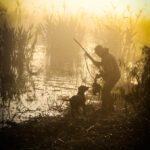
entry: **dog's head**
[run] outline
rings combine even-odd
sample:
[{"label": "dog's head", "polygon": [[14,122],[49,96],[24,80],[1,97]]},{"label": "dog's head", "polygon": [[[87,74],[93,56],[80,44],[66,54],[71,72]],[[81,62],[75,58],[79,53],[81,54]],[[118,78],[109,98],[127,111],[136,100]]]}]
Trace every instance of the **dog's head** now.
[{"label": "dog's head", "polygon": [[86,92],[89,88],[89,87],[82,85],[79,87],[78,86],[78,91],[82,93]]}]

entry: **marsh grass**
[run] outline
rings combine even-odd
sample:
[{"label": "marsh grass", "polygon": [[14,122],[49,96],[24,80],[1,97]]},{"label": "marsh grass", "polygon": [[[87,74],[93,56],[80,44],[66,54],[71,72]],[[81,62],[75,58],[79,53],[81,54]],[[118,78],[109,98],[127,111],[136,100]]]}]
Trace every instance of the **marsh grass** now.
[{"label": "marsh grass", "polygon": [[48,74],[53,72],[57,73],[61,73],[68,72],[68,74],[73,73],[75,69],[79,66],[80,62],[80,53],[79,46],[78,48],[75,42],[74,44],[73,38],[77,37],[79,41],[82,41],[84,36],[84,29],[80,21],[80,18],[74,17],[76,16],[71,16],[64,14],[52,14],[48,16],[46,16],[45,23],[40,26],[42,34],[46,43],[46,48],[47,46],[46,53],[46,69]]},{"label": "marsh grass", "polygon": [[10,108],[10,103],[14,98],[17,102],[17,100],[21,100],[20,99],[19,95],[25,90],[27,80],[31,78],[31,76],[30,72],[32,72],[31,67],[30,69],[30,64],[32,60],[34,50],[37,39],[37,35],[33,31],[33,25],[30,25],[27,29],[22,25],[15,26],[8,18],[9,18],[9,14],[7,14],[7,11],[0,10],[1,14],[0,18],[2,18],[2,21],[0,27],[0,73],[1,81],[0,79],[1,85],[1,93],[2,107],[4,107],[2,110],[2,121],[6,120],[4,119],[5,115],[4,114],[5,110],[9,112],[6,113],[9,114],[8,118],[10,117],[9,106]]}]

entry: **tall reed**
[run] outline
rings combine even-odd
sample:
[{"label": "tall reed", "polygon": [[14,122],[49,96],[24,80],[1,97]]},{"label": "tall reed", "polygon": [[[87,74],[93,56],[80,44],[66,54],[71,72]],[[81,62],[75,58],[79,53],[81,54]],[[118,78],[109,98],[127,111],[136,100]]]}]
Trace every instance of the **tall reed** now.
[{"label": "tall reed", "polygon": [[46,16],[45,24],[41,24],[42,34],[45,40],[47,49],[46,50],[46,67],[47,73],[53,73],[51,72],[60,73],[73,73],[75,68],[79,65],[80,57],[79,55],[80,51],[78,46],[74,43],[73,38],[77,37],[79,41],[82,41],[84,34],[84,30],[78,17],[70,16],[66,14],[52,14],[48,16]]},{"label": "tall reed", "polygon": [[[2,101],[3,107],[2,111],[4,110],[4,111],[8,110],[9,113],[9,108],[11,100],[15,99],[15,100],[19,99],[19,95],[24,91],[29,74],[31,70],[30,68],[30,64],[32,60],[33,53],[37,39],[37,35],[33,31],[33,25],[31,25],[27,28],[26,28],[22,25],[15,26],[9,19],[9,17],[10,17],[8,13],[2,9],[1,8],[0,13],[1,14],[0,18],[2,21],[0,25],[0,91],[1,95],[0,96]],[[2,120],[4,120],[4,113],[2,112]],[[8,107],[7,109],[5,108]]]}]

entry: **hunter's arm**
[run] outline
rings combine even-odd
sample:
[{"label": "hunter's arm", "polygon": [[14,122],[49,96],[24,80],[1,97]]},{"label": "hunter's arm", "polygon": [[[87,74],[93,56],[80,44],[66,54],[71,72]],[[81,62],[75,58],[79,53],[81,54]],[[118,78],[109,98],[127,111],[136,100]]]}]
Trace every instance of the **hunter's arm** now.
[{"label": "hunter's arm", "polygon": [[88,58],[92,61],[95,66],[99,68],[101,64],[101,62],[99,62],[93,59],[93,57],[92,57],[87,53],[85,53]]}]

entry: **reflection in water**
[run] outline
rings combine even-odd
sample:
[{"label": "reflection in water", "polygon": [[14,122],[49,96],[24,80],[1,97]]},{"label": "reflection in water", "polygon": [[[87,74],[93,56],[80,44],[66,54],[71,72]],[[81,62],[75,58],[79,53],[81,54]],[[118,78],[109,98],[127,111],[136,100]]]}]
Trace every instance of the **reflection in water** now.
[{"label": "reflection in water", "polygon": [[82,83],[82,82],[76,74],[74,77],[70,76],[61,77],[59,76],[54,76],[54,75],[48,78],[47,79],[44,67],[45,69],[45,47],[43,46],[37,46],[36,50],[34,54],[32,63],[31,65],[32,71],[36,73],[37,74],[32,75],[32,80],[31,78],[32,83],[27,83],[29,88],[21,95],[20,96],[18,100],[15,99],[10,102],[9,113],[8,115],[8,110],[6,110],[5,115],[6,120],[8,119],[13,120],[17,122],[23,121],[33,117],[41,115],[42,116],[49,115],[53,116],[58,115],[62,115],[62,112],[68,105],[70,103],[62,101],[62,97],[70,97],[75,94],[76,94],[78,86]]},{"label": "reflection in water", "polygon": [[[45,67],[45,51],[46,51],[44,46],[37,46],[35,51],[34,53],[33,60],[30,67],[31,67],[34,74],[32,74],[30,81],[26,82],[26,84],[28,88],[18,97],[14,97],[10,102],[10,107],[7,108],[9,109],[4,108],[3,107],[1,112],[4,112],[4,120],[9,120],[18,122],[27,120],[34,117],[39,116],[46,116],[46,115],[50,116],[63,115],[65,112],[66,106],[67,108],[69,104],[70,103],[62,100],[65,97],[71,97],[71,96],[76,94],[78,88],[81,84],[85,84],[89,86],[92,85],[93,80],[88,71],[86,62],[87,63],[88,63],[90,70],[91,73],[94,77],[94,72],[97,68],[92,68],[91,64],[83,59],[83,61],[76,75],[68,76],[60,76],[52,75],[49,77],[46,76]],[[87,94],[86,95],[87,103],[89,103],[96,106],[95,108],[99,108],[101,105],[97,104],[100,103],[102,102],[98,100],[98,96],[93,96],[92,94],[92,90],[89,90]],[[122,104],[119,105],[122,107]],[[1,103],[0,106],[2,107]]]}]

